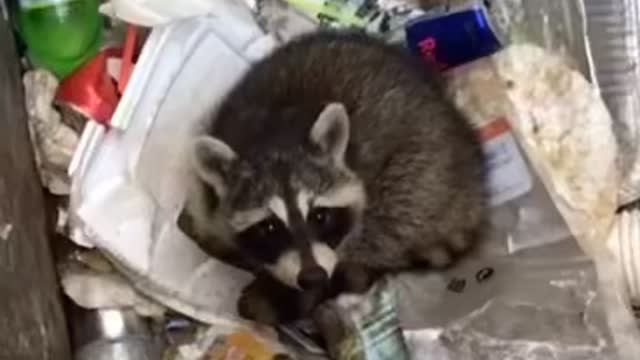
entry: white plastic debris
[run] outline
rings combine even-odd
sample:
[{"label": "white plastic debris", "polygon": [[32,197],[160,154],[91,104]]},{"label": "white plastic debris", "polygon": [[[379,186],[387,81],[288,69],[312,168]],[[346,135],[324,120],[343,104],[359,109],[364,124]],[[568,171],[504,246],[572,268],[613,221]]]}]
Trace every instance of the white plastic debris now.
[{"label": "white plastic debris", "polygon": [[207,256],[197,245],[178,229],[176,221],[184,201],[189,180],[188,161],[185,157],[186,146],[192,132],[217,105],[211,101],[222,97],[248,68],[252,60],[265,55],[275,44],[272,38],[264,35],[255,23],[246,21],[251,18],[249,8],[236,16],[237,7],[223,8],[227,1],[218,2],[220,11],[207,16],[188,19],[155,28],[148,39],[129,84],[111,121],[127,131],[113,130],[107,132],[86,167],[74,181],[71,215],[75,225],[75,241],[82,245],[94,246],[102,250],[137,287],[156,301],[203,322],[233,326],[244,323],[236,314],[236,303],[241,291],[251,279],[252,275]]},{"label": "white plastic debris", "polygon": [[23,79],[25,89],[25,105],[29,118],[29,128],[34,149],[36,162],[43,185],[49,189],[53,194],[66,195],[70,193],[70,182],[66,170],[70,162],[79,139],[77,133],[61,121],[61,116],[53,107],[53,102],[58,85],[58,80],[50,73],[44,70],[38,69],[26,72]]},{"label": "white plastic debris", "polygon": [[117,273],[103,273],[88,269],[83,269],[79,267],[70,267],[61,273],[61,283],[65,293],[68,296],[78,305],[87,309],[131,308],[138,314],[145,317],[160,317],[165,313],[166,308],[157,304],[139,293],[131,286],[129,282]]},{"label": "white plastic debris", "polygon": [[166,24],[170,22],[196,16],[210,14],[223,17],[228,15],[234,17],[236,22],[241,18],[248,21],[245,2],[241,0],[183,0],[179,1],[169,0],[109,0],[100,6],[100,12],[108,16],[115,17],[129,23],[149,27]]}]

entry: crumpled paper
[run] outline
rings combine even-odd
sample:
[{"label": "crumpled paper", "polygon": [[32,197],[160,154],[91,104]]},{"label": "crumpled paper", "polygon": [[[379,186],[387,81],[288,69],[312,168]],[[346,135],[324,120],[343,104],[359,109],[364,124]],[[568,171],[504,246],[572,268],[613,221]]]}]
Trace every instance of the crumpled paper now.
[{"label": "crumpled paper", "polygon": [[91,309],[131,308],[139,315],[145,317],[162,317],[167,309],[144,296],[134,289],[132,285],[121,275],[115,272],[105,273],[76,266],[72,266],[62,271],[60,275],[62,287],[66,295],[70,297],[76,304],[84,308]]},{"label": "crumpled paper", "polygon": [[58,85],[58,81],[53,74],[41,69],[37,69],[26,72],[23,78],[25,89],[25,105],[29,118],[29,127],[37,166],[43,185],[56,195],[68,195],[70,191],[70,180],[67,174],[67,169],[79,140],[78,134],[71,128],[62,122],[60,114],[53,108],[53,102]]}]

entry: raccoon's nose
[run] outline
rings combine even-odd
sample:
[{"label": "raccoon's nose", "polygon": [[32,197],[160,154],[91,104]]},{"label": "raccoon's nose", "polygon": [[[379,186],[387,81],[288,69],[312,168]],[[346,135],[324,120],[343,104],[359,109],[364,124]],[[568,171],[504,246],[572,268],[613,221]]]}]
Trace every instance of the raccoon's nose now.
[{"label": "raccoon's nose", "polygon": [[300,287],[304,290],[306,290],[323,287],[328,283],[328,274],[322,267],[318,266],[315,266],[302,270],[297,277],[297,281]]}]

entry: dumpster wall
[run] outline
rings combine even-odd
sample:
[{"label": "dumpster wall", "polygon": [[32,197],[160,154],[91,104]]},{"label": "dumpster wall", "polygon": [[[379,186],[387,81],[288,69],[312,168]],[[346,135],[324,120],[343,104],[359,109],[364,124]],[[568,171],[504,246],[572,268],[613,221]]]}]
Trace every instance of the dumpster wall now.
[{"label": "dumpster wall", "polygon": [[27,117],[24,107],[23,91],[13,38],[6,21],[0,15],[0,359],[70,360],[67,331],[54,265],[47,237],[43,194],[34,163],[27,126]]}]

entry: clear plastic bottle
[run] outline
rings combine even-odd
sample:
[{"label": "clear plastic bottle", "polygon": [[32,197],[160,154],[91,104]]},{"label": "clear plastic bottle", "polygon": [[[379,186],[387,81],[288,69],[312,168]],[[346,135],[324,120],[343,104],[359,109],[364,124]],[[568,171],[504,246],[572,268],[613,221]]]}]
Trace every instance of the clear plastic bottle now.
[{"label": "clear plastic bottle", "polygon": [[88,310],[72,304],[68,308],[73,343],[75,347],[74,360],[152,360],[161,359],[165,344],[158,337],[153,334],[149,320],[139,316],[131,309],[109,308]]},{"label": "clear plastic bottle", "polygon": [[28,56],[35,66],[50,70],[59,78],[64,78],[96,54],[101,46],[103,21],[98,11],[99,0],[18,0],[18,6],[15,13],[20,34],[27,46]]}]

